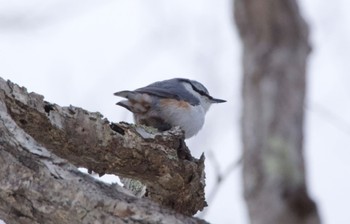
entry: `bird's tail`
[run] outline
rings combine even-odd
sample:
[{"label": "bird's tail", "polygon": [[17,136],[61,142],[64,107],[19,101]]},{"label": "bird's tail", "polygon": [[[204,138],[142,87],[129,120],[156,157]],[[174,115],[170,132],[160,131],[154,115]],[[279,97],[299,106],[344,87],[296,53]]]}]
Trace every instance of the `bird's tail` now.
[{"label": "bird's tail", "polygon": [[118,102],[115,104],[123,107],[132,112],[133,112],[132,107],[130,104],[131,103],[127,100],[123,100],[123,101]]},{"label": "bird's tail", "polygon": [[145,113],[150,107],[150,105],[152,101],[149,95],[140,93],[134,91],[130,91],[126,90],[127,91],[120,91],[113,94],[117,96],[126,98],[128,100],[124,100],[117,103],[117,105],[121,106],[134,113]]},{"label": "bird's tail", "polygon": [[122,91],[116,92],[113,94],[116,96],[123,97],[129,99],[130,95],[132,95],[135,93],[132,91],[124,90],[126,91]]}]

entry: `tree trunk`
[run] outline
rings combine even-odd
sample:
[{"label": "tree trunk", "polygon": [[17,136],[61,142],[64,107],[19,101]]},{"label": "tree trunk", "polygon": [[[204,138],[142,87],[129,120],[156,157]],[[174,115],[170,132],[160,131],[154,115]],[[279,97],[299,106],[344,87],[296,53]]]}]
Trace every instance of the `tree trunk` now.
[{"label": "tree trunk", "polygon": [[234,10],[236,23],[243,43],[243,106],[242,129],[243,151],[243,174],[244,194],[248,209],[251,223],[260,224],[282,223],[287,224],[303,224],[320,223],[316,205],[310,198],[307,191],[303,153],[303,123],[304,115],[303,110],[305,95],[305,70],[307,57],[310,51],[310,47],[308,43],[308,27],[300,15],[296,0],[235,0]]},{"label": "tree trunk", "polygon": [[[204,195],[204,157],[198,160],[186,154],[186,159],[178,157],[178,151],[187,152],[182,131],[176,128],[160,134],[154,130],[124,123],[112,124],[99,113],[92,113],[76,107],[62,107],[43,101],[43,97],[34,93],[27,93],[26,89],[0,79],[0,218],[9,223],[149,223],[204,223],[204,221],[189,217],[206,206]],[[136,198],[128,191],[116,185],[108,185],[78,171],[75,166],[83,167],[100,174],[108,173],[138,180],[147,187],[146,198]]]}]

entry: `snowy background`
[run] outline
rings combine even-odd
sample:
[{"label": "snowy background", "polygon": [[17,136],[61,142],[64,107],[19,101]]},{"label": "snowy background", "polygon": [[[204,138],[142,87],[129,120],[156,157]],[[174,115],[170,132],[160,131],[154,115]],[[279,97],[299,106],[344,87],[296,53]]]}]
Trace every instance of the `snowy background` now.
[{"label": "snowy background", "polygon": [[[99,111],[111,121],[125,121],[132,122],[131,114],[124,109],[115,105],[119,99],[111,95],[116,91],[141,87],[156,81],[177,77],[182,77],[195,79],[203,83],[214,97],[226,99],[228,103],[215,105],[209,110],[203,131],[186,142],[197,157],[204,151],[208,155],[215,155],[207,159],[207,192],[209,196],[215,188],[216,171],[223,172],[240,158],[241,148],[239,131],[241,103],[240,93],[241,75],[240,59],[241,47],[233,21],[232,2],[228,0],[163,1],[159,0],[105,0],[101,1],[87,0],[30,0],[0,0],[0,77],[27,87],[28,91],[33,91],[44,95],[46,100],[64,106],[72,104],[93,111]],[[350,179],[350,75],[350,2],[346,0],[323,1],[311,0],[299,1],[304,16],[310,25],[313,50],[309,60],[308,95],[306,108],[305,149],[310,193],[318,204],[323,222],[328,224],[350,223],[349,201]],[[221,185],[214,199],[209,201],[209,208],[200,216],[213,223],[247,223],[247,216],[242,194],[240,167],[234,169]],[[107,182],[116,181],[112,176],[106,176]],[[215,166],[215,159],[219,161],[220,167]]]}]

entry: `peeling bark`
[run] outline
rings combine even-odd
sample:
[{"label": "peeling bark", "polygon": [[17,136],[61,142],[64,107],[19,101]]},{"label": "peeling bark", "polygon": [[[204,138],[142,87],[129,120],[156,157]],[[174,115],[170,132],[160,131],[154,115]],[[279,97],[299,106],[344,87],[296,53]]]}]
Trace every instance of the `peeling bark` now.
[{"label": "peeling bark", "polygon": [[259,223],[263,224],[278,223],[290,224],[299,223],[320,223],[316,205],[307,193],[303,153],[303,130],[305,89],[306,63],[310,48],[308,41],[308,29],[307,25],[301,16],[295,0],[235,0],[235,19],[243,44],[243,111],[242,126],[243,152],[243,171],[244,193],[248,208],[251,223]]},{"label": "peeling bark", "polygon": [[[43,96],[33,93],[27,93],[26,89],[0,79],[0,218],[9,223],[164,223],[200,223],[204,221],[185,216],[192,215],[206,206],[204,195],[204,156],[198,160],[191,157],[185,144],[182,131],[177,128],[161,133],[149,128],[121,123],[111,123],[99,113],[92,113],[77,107],[63,107],[43,101]],[[130,192],[120,187],[107,185],[79,172],[75,167],[84,167],[101,175],[107,173],[141,181],[147,188],[147,198],[141,199],[131,196]],[[187,153],[185,159],[178,155],[178,151]]]}]

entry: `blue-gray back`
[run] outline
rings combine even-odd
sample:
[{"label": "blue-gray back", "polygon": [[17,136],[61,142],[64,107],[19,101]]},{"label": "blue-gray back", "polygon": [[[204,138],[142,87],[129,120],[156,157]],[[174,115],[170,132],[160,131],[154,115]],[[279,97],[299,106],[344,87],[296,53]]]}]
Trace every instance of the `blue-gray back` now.
[{"label": "blue-gray back", "polygon": [[135,92],[144,93],[145,93],[156,96],[162,98],[168,98],[172,99],[183,100],[188,102],[192,105],[197,105],[200,103],[199,99],[186,90],[182,83],[183,81],[188,82],[190,81],[188,80],[179,78],[175,78],[173,79],[172,79],[156,82],[149,85],[135,90]]}]

